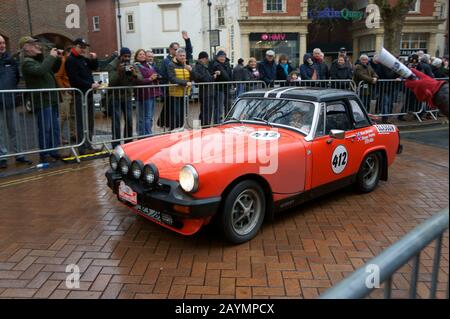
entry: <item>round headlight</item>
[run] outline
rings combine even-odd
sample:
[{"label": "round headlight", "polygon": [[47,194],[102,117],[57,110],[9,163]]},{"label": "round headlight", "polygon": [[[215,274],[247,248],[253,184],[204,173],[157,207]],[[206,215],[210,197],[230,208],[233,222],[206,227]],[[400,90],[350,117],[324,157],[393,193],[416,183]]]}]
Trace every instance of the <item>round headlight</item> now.
[{"label": "round headlight", "polygon": [[152,185],[159,181],[159,174],[158,170],[155,165],[151,164],[148,164],[144,167],[142,177],[144,181],[147,185]]},{"label": "round headlight", "polygon": [[132,176],[136,179],[140,179],[142,175],[143,168],[144,166],[141,161],[137,160],[138,161],[134,161],[131,166],[131,172]]},{"label": "round headlight", "polygon": [[114,150],[113,153],[117,154],[119,158],[119,159],[123,157],[124,155],[125,157],[125,152],[123,150],[121,146],[117,146]]},{"label": "round headlight", "polygon": [[117,171],[119,164],[120,158],[116,153],[112,153],[110,156],[109,160],[111,169],[114,171]]},{"label": "round headlight", "polygon": [[128,174],[130,170],[130,162],[126,156],[123,156],[119,162],[119,169],[122,175],[124,176],[128,175]]},{"label": "round headlight", "polygon": [[179,179],[180,185],[184,191],[192,193],[197,191],[199,182],[199,177],[197,172],[194,167],[190,165],[185,165],[181,170],[179,175]]}]

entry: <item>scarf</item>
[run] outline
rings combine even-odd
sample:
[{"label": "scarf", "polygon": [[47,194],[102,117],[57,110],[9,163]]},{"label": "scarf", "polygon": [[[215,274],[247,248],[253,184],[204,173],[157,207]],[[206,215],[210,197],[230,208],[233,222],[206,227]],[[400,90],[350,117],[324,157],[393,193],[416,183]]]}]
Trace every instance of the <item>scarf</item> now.
[{"label": "scarf", "polygon": [[75,49],[76,48],[72,48],[71,50],[71,54],[76,57],[77,57],[81,56],[79,54]]},{"label": "scarf", "polygon": [[288,64],[280,64],[284,71],[286,75],[287,77],[288,75]]}]

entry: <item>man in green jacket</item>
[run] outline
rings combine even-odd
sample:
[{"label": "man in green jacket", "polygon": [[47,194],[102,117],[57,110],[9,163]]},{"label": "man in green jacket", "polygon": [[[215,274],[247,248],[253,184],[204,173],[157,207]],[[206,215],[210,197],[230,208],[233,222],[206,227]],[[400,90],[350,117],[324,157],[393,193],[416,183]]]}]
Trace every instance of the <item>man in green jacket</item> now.
[{"label": "man in green jacket", "polygon": [[[59,92],[43,91],[31,94],[31,101],[34,113],[37,120],[39,146],[42,151],[40,154],[40,161],[44,163],[62,159],[58,151],[53,149],[60,147],[60,129],[59,112],[58,108],[59,104]],[[50,51],[49,55],[44,57],[42,48],[37,39],[28,36],[20,38],[19,45],[23,55],[23,59],[21,67],[23,76],[25,80],[27,89],[51,89],[58,88],[54,73],[58,72],[61,62],[59,55],[62,53],[55,48]]]},{"label": "man in green jacket", "polygon": [[370,104],[374,89],[378,79],[378,75],[376,73],[370,65],[368,56],[363,54],[359,57],[360,64],[356,65],[354,71],[353,80],[357,85],[363,81],[360,95],[363,103],[368,113],[370,109]]},{"label": "man in green jacket", "polygon": [[[110,105],[109,113],[112,118],[112,133],[114,142],[111,144],[114,148],[120,144],[121,136],[121,131],[120,127],[121,119],[121,114],[123,114],[125,121],[123,139],[128,139],[133,137],[132,102],[132,98],[133,94],[132,89],[125,88],[108,90]],[[133,86],[133,80],[138,76],[131,63],[131,50],[127,48],[122,48],[120,51],[120,55],[109,64],[106,69],[109,74],[109,87],[124,87]],[[131,140],[127,140],[126,142],[131,142]]]}]

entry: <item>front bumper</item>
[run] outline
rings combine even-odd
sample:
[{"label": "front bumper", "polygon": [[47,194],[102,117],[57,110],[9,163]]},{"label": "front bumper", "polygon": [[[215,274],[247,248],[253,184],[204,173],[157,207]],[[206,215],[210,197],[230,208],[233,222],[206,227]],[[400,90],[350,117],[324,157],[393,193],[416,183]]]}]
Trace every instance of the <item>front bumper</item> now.
[{"label": "front bumper", "polygon": [[[168,180],[160,179],[158,186],[152,188],[144,186],[141,182],[129,178],[125,178],[118,174],[110,170],[105,174],[108,181],[108,187],[112,189],[115,194],[118,194],[118,188],[121,181],[125,182],[137,195],[138,205],[143,207],[152,209],[161,213],[168,214],[178,219],[198,219],[211,217],[217,213],[221,201],[221,197],[217,197],[202,199],[197,199],[184,192],[181,188],[178,182]],[[126,203],[132,208],[133,204]],[[179,212],[181,207],[184,212]]]}]

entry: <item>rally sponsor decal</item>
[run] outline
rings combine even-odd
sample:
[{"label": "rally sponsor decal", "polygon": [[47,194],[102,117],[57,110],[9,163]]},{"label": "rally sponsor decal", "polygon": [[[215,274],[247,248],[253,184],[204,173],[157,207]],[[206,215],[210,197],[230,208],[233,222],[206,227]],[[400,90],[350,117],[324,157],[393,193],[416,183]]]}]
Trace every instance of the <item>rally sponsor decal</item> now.
[{"label": "rally sponsor decal", "polygon": [[379,125],[374,125],[377,130],[379,134],[388,134],[396,132],[396,128],[395,125],[387,124],[377,124]]},{"label": "rally sponsor decal", "polygon": [[263,140],[267,141],[276,140],[280,138],[280,133],[273,131],[256,131],[248,135],[252,138],[259,140]]},{"label": "rally sponsor decal", "polygon": [[234,134],[238,134],[240,135],[250,133],[255,131],[256,130],[250,127],[244,126],[234,126],[236,127],[226,128],[224,131],[224,132]]},{"label": "rally sponsor decal", "polygon": [[364,144],[369,144],[374,142],[375,134],[373,130],[371,129],[366,129],[368,130],[361,131],[356,133],[356,140],[359,142],[364,142]]},{"label": "rally sponsor decal", "polygon": [[342,173],[347,165],[348,161],[348,152],[345,146],[341,145],[337,146],[333,153],[331,160],[331,165],[332,169],[335,174],[339,174]]}]

